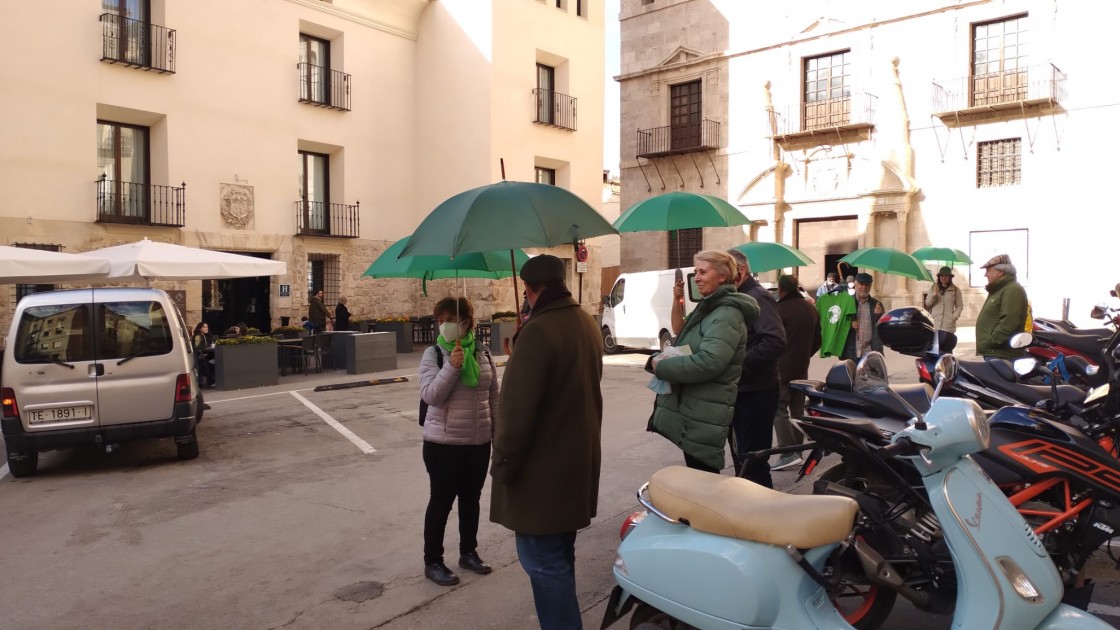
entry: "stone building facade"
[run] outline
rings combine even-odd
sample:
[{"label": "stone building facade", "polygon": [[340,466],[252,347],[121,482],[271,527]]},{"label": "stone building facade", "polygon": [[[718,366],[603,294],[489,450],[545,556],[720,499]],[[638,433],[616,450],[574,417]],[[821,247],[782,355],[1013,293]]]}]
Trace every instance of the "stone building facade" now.
[{"label": "stone building facade", "polygon": [[[1120,104],[1120,86],[1105,79],[1105,60],[1089,42],[1105,41],[1120,6],[1064,0],[1008,0],[830,3],[823,0],[792,3],[740,3],[711,0],[623,0],[621,8],[622,208],[650,196],[677,189],[718,195],[740,207],[753,223],[741,228],[707,229],[680,239],[686,249],[727,247],[751,240],[779,241],[802,249],[816,264],[791,270],[812,291],[842,256],[864,246],[889,246],[909,252],[928,245],[963,249],[976,263],[955,267],[955,282],[966,291],[965,322],[975,317],[986,294],[980,265],[997,252],[1010,254],[1038,314],[1059,315],[1063,298],[1071,299],[1070,317],[1082,320],[1117,280],[1107,259],[1111,235],[1091,227],[1105,221],[1110,196],[1101,184],[1111,179],[1113,167],[1104,156],[1120,131],[1111,121]],[[624,234],[621,258],[622,271],[662,268],[671,262],[673,241],[662,233]],[[889,305],[916,304],[930,284],[877,273],[874,291]]]},{"label": "stone building facade", "polygon": [[[215,328],[242,321],[258,328],[275,327],[285,317],[297,325],[313,289],[324,288],[329,306],[345,294],[355,318],[425,314],[440,296],[465,289],[482,315],[515,308],[511,281],[432,281],[424,297],[420,280],[362,278],[361,273],[393,242],[408,235],[433,208],[455,193],[501,180],[503,159],[506,178],[562,185],[599,209],[601,196],[603,13],[600,3],[515,0],[261,0],[253,2],[142,0],[125,2],[24,3],[10,7],[0,33],[14,49],[51,52],[0,71],[7,86],[0,98],[6,121],[0,136],[0,178],[7,193],[0,201],[0,243],[76,253],[144,238],[286,261],[287,276],[226,281],[151,282],[183,297],[189,323],[205,319]],[[0,285],[0,326],[5,329],[20,295],[49,287]],[[592,247],[593,273],[572,274],[572,285],[586,277],[585,296],[600,295],[596,250]],[[553,252],[572,260],[572,246]]]}]

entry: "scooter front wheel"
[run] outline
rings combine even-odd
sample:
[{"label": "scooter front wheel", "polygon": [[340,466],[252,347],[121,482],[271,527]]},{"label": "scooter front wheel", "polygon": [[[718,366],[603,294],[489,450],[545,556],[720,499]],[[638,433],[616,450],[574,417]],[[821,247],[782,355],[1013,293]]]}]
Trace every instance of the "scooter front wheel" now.
[{"label": "scooter front wheel", "polygon": [[643,603],[636,607],[631,617],[629,626],[631,630],[696,630],[691,626],[684,623],[653,607]]}]

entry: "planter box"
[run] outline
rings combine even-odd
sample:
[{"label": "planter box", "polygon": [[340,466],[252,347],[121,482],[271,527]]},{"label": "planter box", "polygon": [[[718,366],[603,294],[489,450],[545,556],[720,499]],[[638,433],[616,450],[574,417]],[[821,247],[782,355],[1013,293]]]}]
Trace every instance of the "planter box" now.
[{"label": "planter box", "polygon": [[329,333],[331,339],[329,355],[324,355],[322,359],[324,368],[337,369],[344,369],[347,365],[347,339],[355,334],[349,331],[341,332],[336,332]]},{"label": "planter box", "polygon": [[258,344],[222,345],[215,346],[215,365],[216,387],[223,390],[244,389],[278,384],[278,346],[274,343],[262,343]]},{"label": "planter box", "polygon": [[397,341],[394,333],[388,332],[345,335],[342,339],[345,349],[345,367],[348,374],[360,374],[364,373],[389,371],[397,369]]},{"label": "planter box", "polygon": [[510,339],[512,344],[512,339],[517,330],[517,325],[516,321],[491,322],[490,345],[490,350],[492,355],[497,356],[502,356],[506,355],[502,340],[506,338]]},{"label": "planter box", "polygon": [[396,345],[396,353],[411,353],[413,350],[412,322],[375,322],[375,332],[390,332],[395,333],[397,338]]}]

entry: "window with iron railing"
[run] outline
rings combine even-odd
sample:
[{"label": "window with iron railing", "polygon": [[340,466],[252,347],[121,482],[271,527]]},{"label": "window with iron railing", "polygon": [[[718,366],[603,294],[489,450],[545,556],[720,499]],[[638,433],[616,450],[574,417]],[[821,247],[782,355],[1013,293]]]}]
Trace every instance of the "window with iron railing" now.
[{"label": "window with iron railing", "polygon": [[668,231],[668,268],[680,268],[692,266],[695,255],[703,250],[703,228],[690,228]]},{"label": "window with iron railing", "polygon": [[848,58],[849,51],[842,51],[826,55],[804,59],[803,64],[804,81],[802,122],[804,131],[808,131],[845,125],[849,123],[851,110],[851,93]]},{"label": "window with iron railing", "polygon": [[1021,182],[1021,138],[1014,138],[994,141],[982,142],[977,143],[977,188],[1017,185]]},{"label": "window with iron railing", "polygon": [[973,58],[971,66],[971,106],[978,107],[987,105],[1023,101],[1028,97],[1028,70],[1026,50],[1027,24],[1027,14],[1018,16],[974,25],[972,31]]},{"label": "window with iron railing", "polygon": [[[52,291],[56,288],[54,284],[17,284],[13,286],[15,292],[13,305],[24,297],[35,293]],[[14,243],[13,246],[28,249],[56,252],[61,252],[61,246],[56,244],[20,243]]]},{"label": "window with iron railing", "polygon": [[308,301],[319,290],[324,290],[324,305],[335,305],[341,293],[341,273],[340,256],[331,254],[308,254],[307,280],[308,284],[308,291],[307,295]]},{"label": "window with iron railing", "polygon": [[300,33],[299,57],[297,65],[300,83],[300,101],[324,107],[346,111],[350,111],[350,74],[332,69],[331,56],[331,43],[327,40]]},{"label": "window with iron railing", "polygon": [[175,31],[167,28],[150,23],[150,8],[146,0],[102,0],[102,13],[99,18],[102,24],[102,61],[170,74],[175,73]]}]

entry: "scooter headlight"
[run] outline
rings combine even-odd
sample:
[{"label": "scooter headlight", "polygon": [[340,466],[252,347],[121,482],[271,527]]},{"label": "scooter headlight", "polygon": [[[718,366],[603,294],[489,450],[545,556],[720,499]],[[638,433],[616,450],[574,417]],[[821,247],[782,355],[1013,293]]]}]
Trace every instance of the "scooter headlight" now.
[{"label": "scooter headlight", "polygon": [[995,559],[1006,577],[1013,587],[1016,593],[1025,601],[1029,603],[1038,603],[1043,601],[1044,597],[1021,568],[1012,558],[1005,556],[1000,556]]},{"label": "scooter headlight", "polygon": [[977,403],[967,399],[966,413],[968,420],[977,440],[981,445],[981,449],[986,449],[990,446],[991,430],[987,417]]}]

